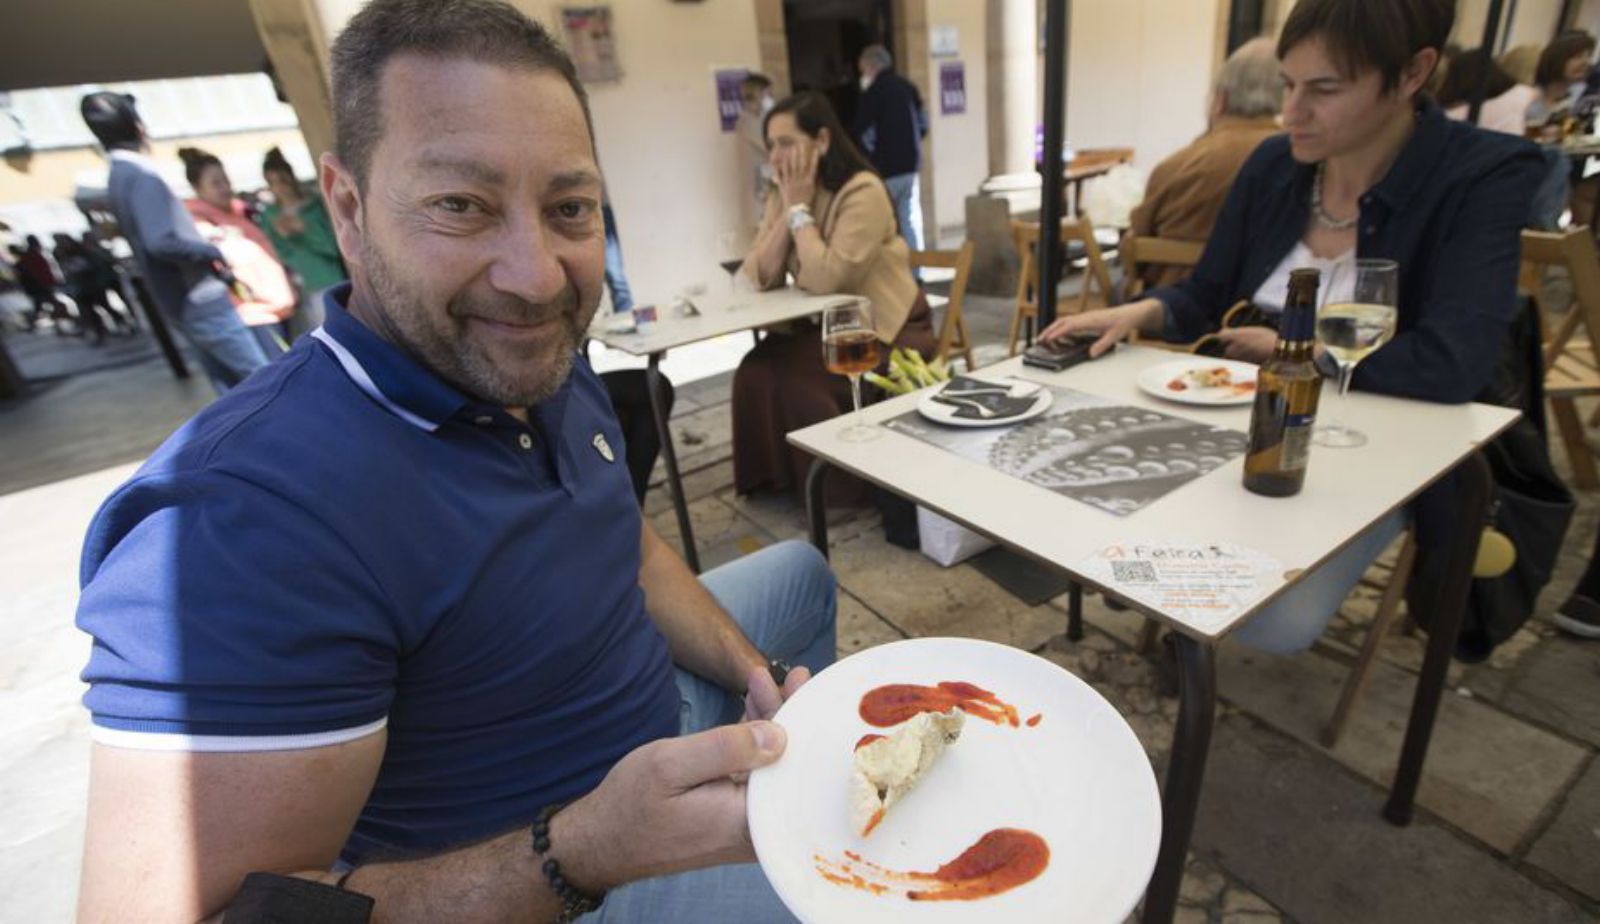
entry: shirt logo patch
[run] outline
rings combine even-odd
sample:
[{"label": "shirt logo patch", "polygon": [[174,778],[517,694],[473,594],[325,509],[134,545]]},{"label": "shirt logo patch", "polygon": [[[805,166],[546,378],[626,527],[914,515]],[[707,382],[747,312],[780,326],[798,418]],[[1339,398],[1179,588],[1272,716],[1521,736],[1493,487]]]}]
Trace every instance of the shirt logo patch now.
[{"label": "shirt logo patch", "polygon": [[615,454],[602,433],[596,433],[593,438],[592,443],[597,452],[606,462],[611,463],[615,462]]}]

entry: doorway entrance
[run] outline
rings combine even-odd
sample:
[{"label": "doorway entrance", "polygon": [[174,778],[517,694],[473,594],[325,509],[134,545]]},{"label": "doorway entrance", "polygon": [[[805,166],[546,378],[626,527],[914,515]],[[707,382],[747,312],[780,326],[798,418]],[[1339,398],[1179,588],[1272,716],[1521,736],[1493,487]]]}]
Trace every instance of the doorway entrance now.
[{"label": "doorway entrance", "polygon": [[856,63],[862,49],[875,42],[893,49],[893,20],[890,0],[784,0],[783,11],[792,91],[815,90],[827,96],[846,127],[852,124],[860,91]]}]

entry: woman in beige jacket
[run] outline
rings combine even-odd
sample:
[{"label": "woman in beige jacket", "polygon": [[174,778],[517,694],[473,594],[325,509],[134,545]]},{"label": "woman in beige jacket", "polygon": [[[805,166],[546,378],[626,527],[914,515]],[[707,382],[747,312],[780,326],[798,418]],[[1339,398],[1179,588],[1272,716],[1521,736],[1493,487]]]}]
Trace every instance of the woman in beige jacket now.
[{"label": "woman in beige jacket", "polygon": [[[766,117],[765,133],[776,186],[768,194],[763,223],[742,270],[760,289],[780,288],[791,275],[795,285],[811,293],[861,295],[870,300],[873,326],[882,344],[915,349],[931,357],[935,342],[928,305],[909,267],[909,250],[898,232],[894,211],[884,184],[845,133],[825,96],[804,92],[779,102]],[[764,489],[793,490],[803,484],[810,457],[787,446],[784,434],[851,410],[848,379],[829,373],[823,364],[819,330],[813,321],[769,333],[743,360],[735,376],[733,392],[735,488],[742,494]],[[829,500],[833,503],[857,503],[865,499],[863,485],[837,476],[830,479]]]}]

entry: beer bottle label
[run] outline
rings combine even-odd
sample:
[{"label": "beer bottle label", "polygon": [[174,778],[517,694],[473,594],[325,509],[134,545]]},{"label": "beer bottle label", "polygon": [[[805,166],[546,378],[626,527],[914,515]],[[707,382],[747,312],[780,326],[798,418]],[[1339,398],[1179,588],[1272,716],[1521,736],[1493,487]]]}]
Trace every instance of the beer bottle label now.
[{"label": "beer bottle label", "polygon": [[1286,418],[1280,453],[1279,467],[1285,471],[1297,471],[1305,468],[1308,461],[1315,418],[1313,414],[1288,414]]}]

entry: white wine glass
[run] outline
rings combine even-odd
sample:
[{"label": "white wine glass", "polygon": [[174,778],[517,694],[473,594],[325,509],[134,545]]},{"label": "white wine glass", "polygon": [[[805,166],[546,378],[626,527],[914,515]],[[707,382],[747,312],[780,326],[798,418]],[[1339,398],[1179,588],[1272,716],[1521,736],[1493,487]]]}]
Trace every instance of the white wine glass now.
[{"label": "white wine glass", "polygon": [[1317,340],[1335,360],[1339,371],[1339,397],[1329,422],[1314,429],[1313,443],[1333,448],[1355,448],[1367,444],[1366,435],[1342,422],[1349,385],[1357,364],[1392,338],[1397,323],[1398,263],[1384,259],[1361,259],[1356,261],[1354,286],[1349,300],[1331,300],[1320,309],[1317,319]]},{"label": "white wine glass", "polygon": [[863,442],[878,438],[882,432],[860,422],[861,402],[860,378],[863,374],[876,368],[880,361],[882,350],[871,322],[869,302],[866,298],[853,298],[828,305],[824,310],[822,324],[822,344],[824,363],[831,373],[849,376],[851,387],[855,420],[838,434],[840,439],[849,442]]}]

